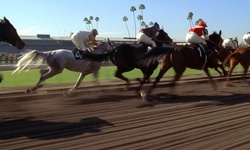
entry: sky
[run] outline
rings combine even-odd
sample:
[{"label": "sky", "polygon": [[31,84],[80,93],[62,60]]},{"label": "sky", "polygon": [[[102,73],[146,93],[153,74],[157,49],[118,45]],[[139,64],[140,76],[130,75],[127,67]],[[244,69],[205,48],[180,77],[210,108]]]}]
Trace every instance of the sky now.
[{"label": "sky", "polygon": [[[128,37],[129,35],[123,18],[125,15],[128,19],[127,23],[131,37],[135,37],[135,35],[139,30],[139,21],[137,20],[137,16],[142,14],[141,10],[139,8],[140,4],[144,4],[145,8],[143,12],[143,19],[148,25],[150,21],[157,22],[169,35],[175,41],[185,41],[186,34],[190,27],[189,19],[188,21],[187,18],[189,12],[193,12],[193,22],[201,18],[207,23],[209,34],[215,31],[219,32],[221,29],[223,38],[237,37],[240,43],[244,34],[250,31],[250,21],[249,12],[250,0],[175,0],[8,0],[0,0],[0,5],[1,9],[0,14],[0,18],[5,16],[15,27],[19,35],[24,36],[35,36],[38,34],[50,34],[51,37],[56,36],[69,36],[71,32],[75,32],[79,30],[87,30],[86,23],[82,20],[86,17],[99,17],[98,28],[96,20],[92,21],[93,27],[98,29],[99,33],[99,37]],[[135,29],[133,14],[130,10],[131,6],[134,6],[137,10],[134,12],[136,17],[136,30]]]}]

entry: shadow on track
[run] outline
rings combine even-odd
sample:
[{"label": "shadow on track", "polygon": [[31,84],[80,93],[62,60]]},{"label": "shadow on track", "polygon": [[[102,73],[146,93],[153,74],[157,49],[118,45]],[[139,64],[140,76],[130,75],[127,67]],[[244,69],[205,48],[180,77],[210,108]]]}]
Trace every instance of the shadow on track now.
[{"label": "shadow on track", "polygon": [[25,136],[31,139],[47,140],[52,139],[64,138],[76,136],[86,133],[93,133],[102,132],[101,128],[105,126],[113,126],[113,124],[106,121],[97,117],[93,117],[91,118],[87,118],[83,119],[78,122],[54,122],[39,120],[32,120],[32,118],[27,118],[19,119],[8,121],[0,121],[0,138],[1,140],[5,140],[17,138]]}]

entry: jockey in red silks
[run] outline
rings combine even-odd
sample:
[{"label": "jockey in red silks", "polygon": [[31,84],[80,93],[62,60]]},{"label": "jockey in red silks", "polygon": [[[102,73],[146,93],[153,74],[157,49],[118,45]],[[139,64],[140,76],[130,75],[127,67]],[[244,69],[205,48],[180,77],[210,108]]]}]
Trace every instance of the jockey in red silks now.
[{"label": "jockey in red silks", "polygon": [[153,40],[155,37],[160,28],[158,23],[156,21],[153,26],[148,28],[143,29],[142,28],[139,32],[136,37],[139,42],[147,44],[152,45],[152,47],[156,47],[156,43]]},{"label": "jockey in red silks", "polygon": [[206,40],[209,40],[208,32],[207,28],[206,30],[207,24],[202,20],[200,20],[197,26],[190,29],[189,30],[186,36],[187,43],[188,42],[192,44],[199,44],[203,46],[205,51],[206,51],[207,54],[210,53],[207,46]]},{"label": "jockey in red silks", "polygon": [[206,42],[207,41],[204,41],[209,39],[208,34],[207,28],[206,30],[207,24],[202,20],[201,20],[196,27],[191,28],[187,34],[186,37],[187,42],[195,44],[204,44],[205,46]]}]

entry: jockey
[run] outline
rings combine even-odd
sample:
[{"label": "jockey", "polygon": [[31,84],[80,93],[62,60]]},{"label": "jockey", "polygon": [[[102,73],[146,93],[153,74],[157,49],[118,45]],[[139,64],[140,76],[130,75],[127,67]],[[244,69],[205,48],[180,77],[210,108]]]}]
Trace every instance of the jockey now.
[{"label": "jockey", "polygon": [[248,46],[250,46],[250,32],[246,33],[243,37],[243,39]]},{"label": "jockey", "polygon": [[233,38],[224,39],[222,44],[223,48],[228,48],[234,50],[238,47],[238,41],[237,37],[231,37]]},{"label": "jockey", "polygon": [[189,30],[188,34],[187,32],[186,38],[187,42],[194,44],[202,44],[205,48],[206,52],[207,50],[207,45],[206,40],[209,40],[208,34],[208,30],[206,29],[207,25],[203,20],[200,20],[197,26],[190,29]]},{"label": "jockey", "polygon": [[143,29],[142,28],[139,32],[136,37],[139,42],[147,44],[152,45],[152,47],[156,47],[156,43],[153,40],[155,37],[160,28],[158,23],[156,21],[153,26],[148,28]]},{"label": "jockey", "polygon": [[206,30],[207,24],[202,20],[200,20],[197,26],[190,29],[189,30],[189,31],[186,36],[186,38],[187,42],[197,44],[203,43],[201,44],[206,44],[206,41],[204,41],[209,39],[208,34],[207,28]]},{"label": "jockey", "polygon": [[92,29],[92,31],[88,32],[90,31],[79,31],[71,35],[71,38],[73,43],[76,47],[78,50],[85,51],[93,51],[97,46],[96,35],[98,35],[98,31],[96,29]]}]

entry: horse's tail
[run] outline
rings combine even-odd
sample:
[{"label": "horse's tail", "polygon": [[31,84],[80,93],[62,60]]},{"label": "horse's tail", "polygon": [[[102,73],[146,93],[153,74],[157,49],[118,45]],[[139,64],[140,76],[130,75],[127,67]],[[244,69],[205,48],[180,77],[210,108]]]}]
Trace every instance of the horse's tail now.
[{"label": "horse's tail", "polygon": [[232,53],[228,55],[223,62],[223,66],[226,67],[226,66],[230,66],[230,65],[229,62],[230,64],[230,59],[233,58],[234,58],[238,57],[239,53]]},{"label": "horse's tail", "polygon": [[30,66],[31,63],[35,63],[38,66],[42,64],[46,59],[47,58],[49,53],[47,52],[41,52],[36,50],[32,50],[32,51],[27,52],[23,54],[20,58],[18,62],[15,66],[17,67],[13,72],[12,74],[16,73],[15,72],[27,69],[27,70],[33,67]]},{"label": "horse's tail", "polygon": [[100,61],[100,62],[105,60],[109,58],[109,56],[111,56],[117,48],[114,49],[106,53],[102,54],[97,54],[89,53],[85,53],[83,54],[83,58],[89,59],[95,61]]},{"label": "horse's tail", "polygon": [[158,61],[158,57],[165,54],[169,54],[173,53],[174,49],[173,47],[156,47],[154,48],[148,52],[143,56],[140,59],[137,64],[140,65],[147,67],[152,63],[156,61],[156,58]]}]

